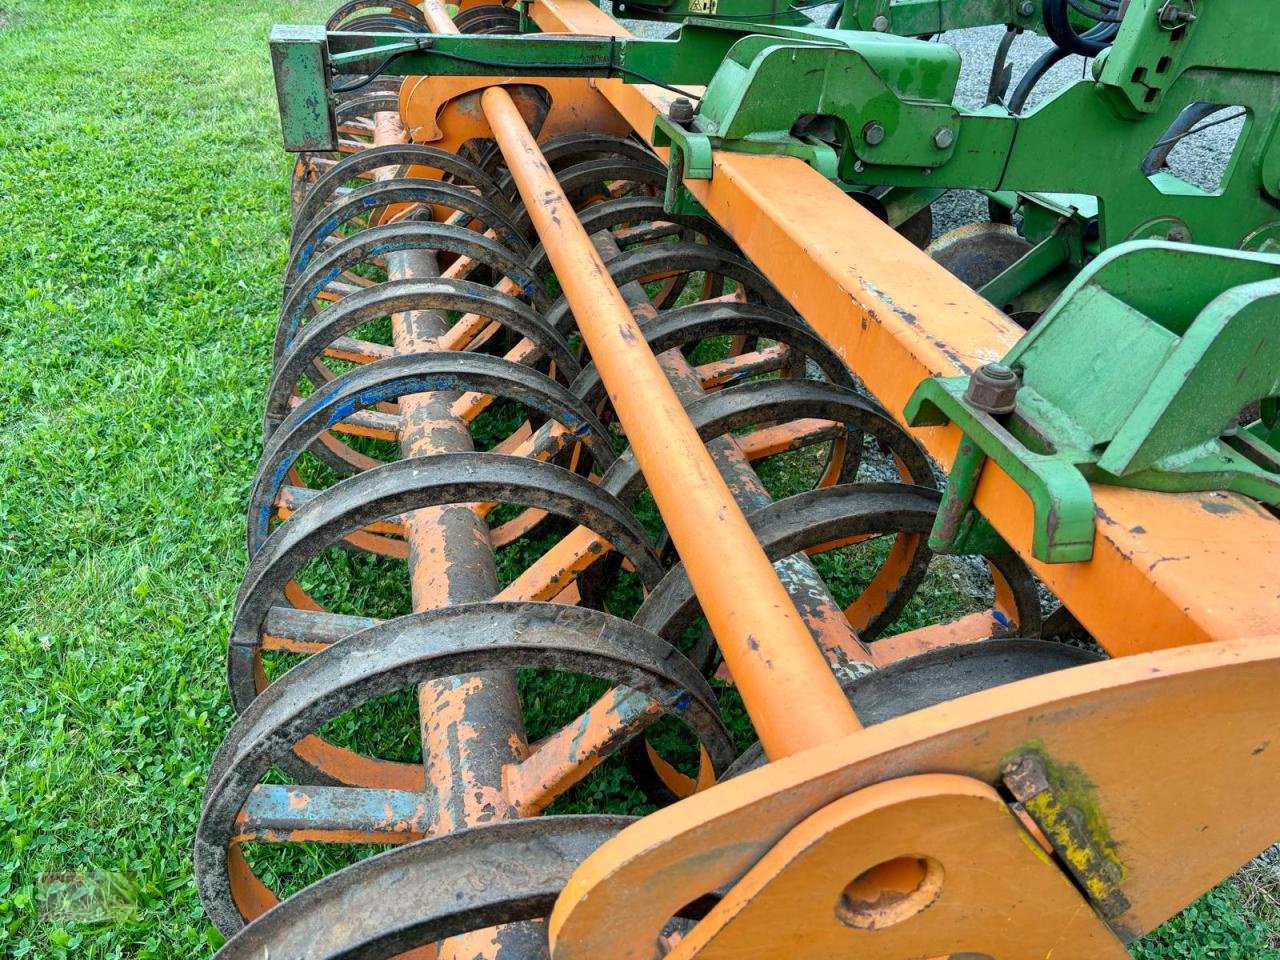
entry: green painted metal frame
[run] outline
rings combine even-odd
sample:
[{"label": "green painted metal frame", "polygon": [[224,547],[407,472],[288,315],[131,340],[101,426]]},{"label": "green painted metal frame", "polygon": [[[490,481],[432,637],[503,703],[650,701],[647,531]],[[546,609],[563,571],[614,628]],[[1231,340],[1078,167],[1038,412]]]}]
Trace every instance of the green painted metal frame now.
[{"label": "green painted metal frame", "polygon": [[[805,30],[804,47],[781,41],[747,38],[735,45],[707,87],[694,120],[684,127],[662,124],[661,138],[689,158],[723,150],[804,156],[815,151],[813,117],[827,118],[820,171],[830,176],[849,190],[887,186],[971,189],[1010,194],[1072,194],[1095,199],[1098,250],[1129,239],[1169,238],[1237,249],[1264,249],[1280,235],[1280,46],[1246,39],[1280,20],[1280,9],[1265,0],[1212,5],[1178,34],[1162,28],[1156,16],[1163,0],[1134,0],[1114,45],[1094,62],[1094,78],[1070,84],[1026,115],[1014,116],[998,105],[968,111],[953,105],[954,84],[938,83],[955,69],[935,52],[946,47],[918,40],[864,32]],[[1164,171],[1148,177],[1140,165],[1186,107],[1200,102],[1240,107],[1248,116],[1217,191],[1204,191]],[[685,159],[685,178],[709,175],[704,165]],[[1088,149],[1062,149],[1065,136]]]},{"label": "green painted metal frame", "polygon": [[[1079,258],[1130,239],[1168,238],[1236,249],[1268,249],[1280,237],[1280,46],[1247,38],[1268,35],[1263,26],[1280,18],[1272,0],[1244,0],[1208,6],[1195,21],[1176,31],[1167,30],[1157,16],[1164,0],[1133,0],[1114,46],[1094,61],[1095,79],[1071,84],[1026,115],[1014,116],[998,105],[968,111],[953,104],[960,57],[948,46],[882,33],[690,19],[672,39],[522,35],[514,37],[335,33],[327,35],[332,70],[410,75],[566,75],[705,87],[693,121],[679,125],[659,119],[656,137],[675,152],[672,178],[710,177],[712,150],[798,156],[851,192],[876,187],[983,190],[997,196],[1044,194],[1050,208],[1058,195],[1077,195],[1078,237]],[[1206,192],[1165,172],[1146,176],[1141,163],[1186,107],[1201,102],[1240,106],[1248,116],[1218,190]],[[282,113],[289,118],[314,116],[315,79],[296,74],[281,88]],[[287,127],[293,149],[323,140],[323,131]],[[288,60],[289,35],[272,35],[278,63]],[[1065,135],[1082,149],[1062,149]]]},{"label": "green painted metal frame", "polygon": [[1014,412],[1000,418],[976,409],[964,399],[969,377],[932,379],[920,385],[905,408],[913,427],[955,423],[965,432],[930,544],[942,551],[966,550],[983,525],[969,508],[985,460],[994,460],[1030,495],[1035,512],[1033,555],[1047,562],[1083,561],[1091,557],[1095,512],[1089,482],[1171,492],[1230,490],[1280,508],[1280,452],[1266,442],[1276,436],[1276,408],[1268,403],[1262,422],[1239,430],[1240,412],[1261,399],[1280,397],[1280,341],[1275,332],[1280,310],[1280,257],[1152,241],[1126,243],[1099,256],[1070,285],[1051,310],[1003,359],[1021,378]]}]

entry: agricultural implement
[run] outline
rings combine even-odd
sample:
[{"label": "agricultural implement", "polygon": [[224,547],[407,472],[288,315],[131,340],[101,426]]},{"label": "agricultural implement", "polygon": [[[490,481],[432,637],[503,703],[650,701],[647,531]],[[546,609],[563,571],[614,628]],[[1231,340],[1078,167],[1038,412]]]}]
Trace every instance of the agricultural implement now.
[{"label": "agricultural implement", "polygon": [[[618,15],[673,24],[670,37],[637,37],[588,0],[527,0],[516,5],[350,0],[322,27],[277,27],[271,41],[285,144],[294,153],[293,228],[248,525],[249,567],[235,605],[227,673],[238,716],[211,768],[195,850],[199,892],[231,958],[748,958],[1112,958],[1280,837],[1280,586],[1280,407],[1280,50],[1269,0],[846,0],[818,27],[803,4],[761,0],[619,0]],[[984,105],[958,106],[959,55],[934,33],[1003,24]],[[1186,138],[1229,121],[1240,133],[1216,185],[1180,176],[1171,155]],[[951,189],[983,195],[990,218],[934,237],[933,204]],[[1043,97],[1043,75],[1067,56],[1086,56],[1091,74]],[[1025,32],[1049,37],[1049,51],[1015,79],[1008,54]],[[352,849],[368,852],[297,892],[281,880]],[[967,600],[946,616],[939,581]]]}]

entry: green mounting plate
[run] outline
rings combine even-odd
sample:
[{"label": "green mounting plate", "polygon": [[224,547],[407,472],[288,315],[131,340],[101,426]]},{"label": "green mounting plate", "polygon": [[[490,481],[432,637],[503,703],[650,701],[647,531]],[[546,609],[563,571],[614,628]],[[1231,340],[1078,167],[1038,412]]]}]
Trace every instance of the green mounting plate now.
[{"label": "green mounting plate", "polygon": [[[977,522],[968,515],[983,463],[991,458],[1029,494],[1035,511],[1032,554],[1045,562],[1080,562],[1092,556],[1094,508],[1089,482],[1171,492],[1229,490],[1280,507],[1280,453],[1269,443],[1277,437],[1276,397],[1280,394],[1280,338],[1274,334],[1280,307],[1280,257],[1143,240],[1111,248],[1077,276],[1042,320],[1002,361],[1021,375],[1014,412],[999,418],[975,409],[964,399],[969,377],[930,379],[919,386],[907,404],[906,417],[913,427],[956,423],[965,434],[930,543],[936,550],[956,549],[960,537]],[[1264,422],[1239,429],[1240,412],[1261,400]]]}]

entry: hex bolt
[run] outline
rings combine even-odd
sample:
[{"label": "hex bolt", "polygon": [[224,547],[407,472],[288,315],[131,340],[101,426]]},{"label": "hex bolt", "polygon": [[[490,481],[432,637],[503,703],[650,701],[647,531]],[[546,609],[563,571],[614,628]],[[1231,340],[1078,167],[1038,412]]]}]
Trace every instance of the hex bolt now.
[{"label": "hex bolt", "polygon": [[1172,29],[1194,21],[1198,18],[1194,12],[1194,6],[1190,9],[1184,9],[1173,0],[1167,0],[1157,13],[1157,20],[1162,26]]},{"label": "hex bolt", "polygon": [[976,410],[996,416],[1007,414],[1014,410],[1016,397],[1020,384],[1017,372],[1002,363],[988,363],[977,369],[971,376],[964,395],[965,401]]},{"label": "hex bolt", "polygon": [[1018,7],[1018,12],[1020,16],[1027,17],[1033,16],[1034,8],[1033,0],[1022,0]]},{"label": "hex bolt", "polygon": [[872,29],[877,32],[888,32],[890,25],[889,18],[882,14],[876,16],[872,22]]},{"label": "hex bolt", "polygon": [[940,127],[933,134],[932,141],[935,147],[941,150],[945,150],[951,147],[954,142],[954,131],[948,127]]},{"label": "hex bolt", "polygon": [[876,121],[872,121],[863,126],[862,133],[863,140],[870,146],[875,146],[883,142],[885,138],[885,129],[883,125]]},{"label": "hex bolt", "polygon": [[692,103],[688,98],[680,97],[669,104],[667,118],[673,123],[684,126],[692,122],[694,117],[694,108]]}]

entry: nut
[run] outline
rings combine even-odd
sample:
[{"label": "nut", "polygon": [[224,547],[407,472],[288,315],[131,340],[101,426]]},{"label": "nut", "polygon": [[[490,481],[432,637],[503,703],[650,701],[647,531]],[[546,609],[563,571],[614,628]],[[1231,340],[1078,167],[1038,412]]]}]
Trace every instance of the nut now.
[{"label": "nut", "polygon": [[964,397],[965,401],[976,410],[997,416],[1010,413],[1014,410],[1016,397],[1020,384],[1017,373],[1008,366],[998,363],[988,363],[979,368],[971,375]]},{"label": "nut", "polygon": [[1184,9],[1174,0],[1166,0],[1165,4],[1161,7],[1157,14],[1157,20],[1163,27],[1174,29],[1185,24],[1196,21],[1197,17],[1194,11],[1194,2],[1189,4],[1190,9]]},{"label": "nut", "polygon": [[694,108],[692,102],[687,98],[679,97],[670,104],[668,110],[668,119],[673,123],[684,125],[691,123],[694,117]]},{"label": "nut", "polygon": [[872,22],[872,29],[877,32],[887,32],[890,27],[890,22],[887,16],[882,14],[876,16]]},{"label": "nut", "polygon": [[1020,16],[1027,17],[1033,16],[1034,8],[1033,0],[1022,0],[1018,7],[1018,12]]},{"label": "nut", "polygon": [[875,120],[864,125],[862,132],[863,139],[869,146],[875,146],[883,142],[886,134],[884,126]]},{"label": "nut", "polygon": [[932,141],[935,147],[941,150],[945,150],[951,147],[955,140],[954,131],[948,127],[940,127],[933,134]]}]

